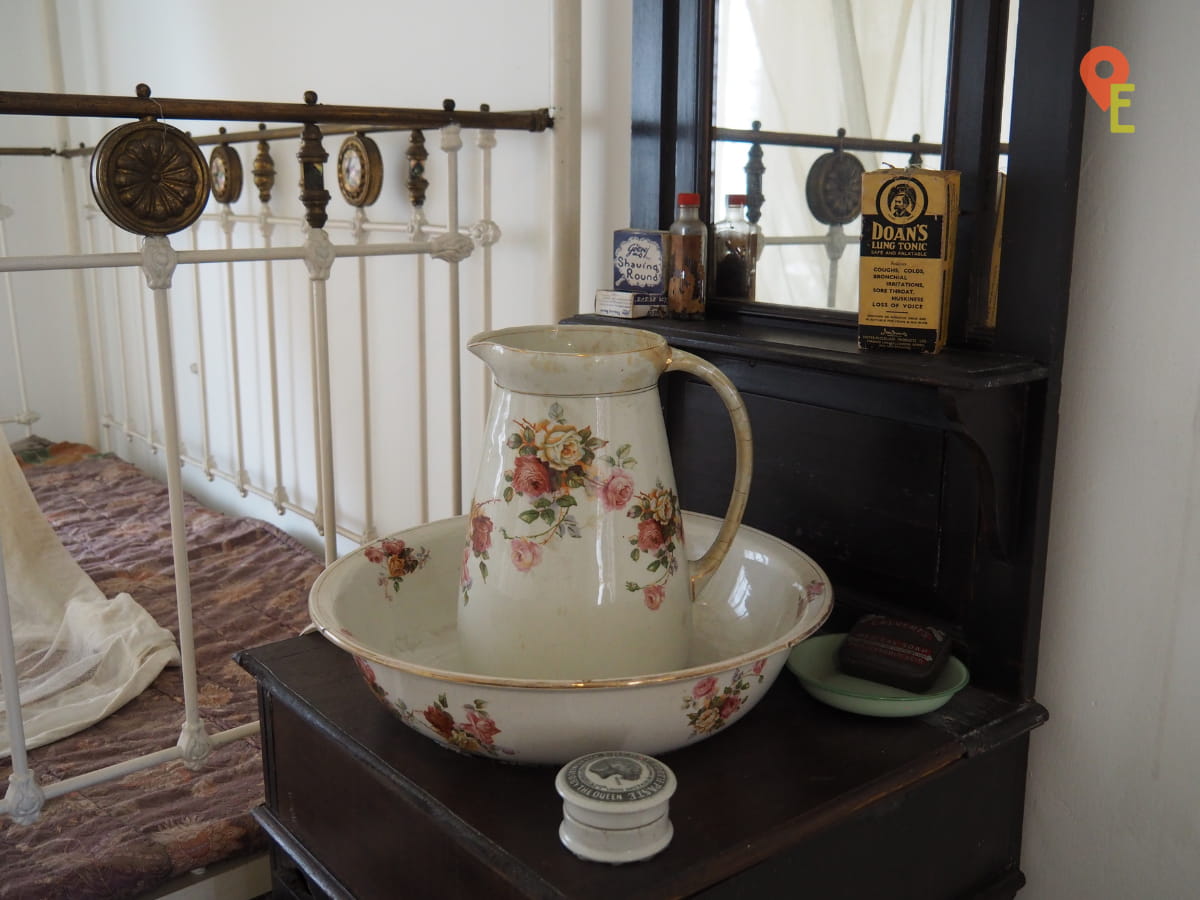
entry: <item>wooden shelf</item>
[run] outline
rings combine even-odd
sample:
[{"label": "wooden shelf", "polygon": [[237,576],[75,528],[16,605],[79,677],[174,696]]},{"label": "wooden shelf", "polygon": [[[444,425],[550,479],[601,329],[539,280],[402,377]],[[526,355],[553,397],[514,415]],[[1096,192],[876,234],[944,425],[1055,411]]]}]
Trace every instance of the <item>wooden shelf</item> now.
[{"label": "wooden shelf", "polygon": [[588,314],[570,318],[567,322],[637,327],[660,333],[674,345],[701,353],[718,353],[818,371],[881,379],[899,383],[967,391],[978,391],[1040,381],[1047,376],[1048,369],[1036,361],[1022,357],[974,350],[948,349],[936,355],[859,350],[854,328],[808,324],[781,319],[748,321],[746,317],[697,320],[643,319],[629,320]]}]

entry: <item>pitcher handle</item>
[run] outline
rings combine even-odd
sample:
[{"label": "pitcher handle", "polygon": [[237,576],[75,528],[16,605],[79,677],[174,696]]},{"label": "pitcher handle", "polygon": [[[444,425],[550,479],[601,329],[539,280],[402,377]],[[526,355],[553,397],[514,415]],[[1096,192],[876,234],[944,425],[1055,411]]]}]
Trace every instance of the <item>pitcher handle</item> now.
[{"label": "pitcher handle", "polygon": [[708,579],[714,574],[726,555],[741,523],[747,501],[752,471],[752,438],[748,414],[739,392],[726,375],[707,361],[690,353],[671,347],[671,357],[664,371],[681,371],[695,376],[705,381],[715,389],[726,407],[733,427],[735,443],[735,468],[733,488],[721,527],[710,548],[689,566],[693,599],[697,596]]}]

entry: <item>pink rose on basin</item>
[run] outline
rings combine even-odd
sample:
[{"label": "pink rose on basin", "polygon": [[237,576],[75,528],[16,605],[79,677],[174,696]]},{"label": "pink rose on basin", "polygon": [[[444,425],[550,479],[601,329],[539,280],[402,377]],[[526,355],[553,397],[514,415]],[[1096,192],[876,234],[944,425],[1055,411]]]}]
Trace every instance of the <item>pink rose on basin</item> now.
[{"label": "pink rose on basin", "polygon": [[528,572],[541,562],[542,556],[542,548],[539,544],[524,538],[514,538],[511,543],[511,557],[513,564],[519,571]]},{"label": "pink rose on basin", "polygon": [[467,723],[462,726],[464,731],[473,736],[483,744],[488,745],[493,744],[495,735],[499,734],[501,730],[496,725],[494,721],[485,713],[480,713],[470,707],[466,707]]},{"label": "pink rose on basin", "polygon": [[661,605],[665,597],[665,589],[663,585],[659,584],[652,584],[644,588],[643,591],[645,605],[651,610],[657,610]]},{"label": "pink rose on basin", "polygon": [[702,700],[712,695],[715,691],[717,687],[717,679],[713,676],[708,676],[695,684],[692,690],[693,697],[698,700]]},{"label": "pink rose on basin", "polygon": [[634,493],[634,483],[632,477],[623,469],[616,469],[601,488],[600,497],[603,508],[607,511],[621,510],[627,505]]},{"label": "pink rose on basin", "polygon": [[737,694],[731,694],[722,699],[720,706],[720,715],[722,719],[728,719],[740,709],[743,701],[741,696]]},{"label": "pink rose on basin", "polygon": [[[377,545],[372,545],[365,548],[363,552],[366,559],[374,564],[383,564],[391,558],[402,558],[406,556],[405,551],[406,545],[403,540],[395,539],[387,539],[382,541]],[[407,574],[403,572],[392,574]]]},{"label": "pink rose on basin", "polygon": [[386,539],[381,542],[380,546],[384,554],[388,556],[403,556],[406,545],[403,540],[395,539]]},{"label": "pink rose on basin", "polygon": [[515,461],[515,465],[512,482],[513,488],[516,492],[532,498],[539,497],[550,492],[551,488],[550,473],[546,465],[534,456],[519,456]]}]

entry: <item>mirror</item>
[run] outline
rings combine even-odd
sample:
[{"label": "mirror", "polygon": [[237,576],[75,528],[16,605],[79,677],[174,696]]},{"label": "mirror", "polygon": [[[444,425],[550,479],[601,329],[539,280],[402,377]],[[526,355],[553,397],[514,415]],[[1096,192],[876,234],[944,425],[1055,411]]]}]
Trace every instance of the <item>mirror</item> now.
[{"label": "mirror", "polygon": [[[766,131],[831,138],[840,131],[853,138],[879,139],[903,146],[919,135],[923,144],[941,144],[946,104],[946,75],[951,29],[952,0],[807,0],[785,3],[756,0],[719,0],[717,7],[713,124],[716,129],[750,130],[755,121]],[[855,187],[846,177],[856,170],[848,161],[843,171],[824,165],[831,146],[786,146],[762,144],[762,204],[759,224],[767,241],[757,267],[757,296],[772,303],[846,310],[857,309],[859,216],[843,222],[844,216],[822,208],[822,199],[845,210],[844,196]],[[748,143],[715,140],[713,151],[713,198],[718,215],[727,194],[747,193]],[[906,166],[912,150],[846,148],[868,172],[887,165]],[[940,167],[939,154],[924,156],[925,166]],[[810,208],[810,188],[817,208]]]},{"label": "mirror", "polygon": [[[954,11],[952,0],[811,0],[783,4],[766,0],[717,0],[715,25],[712,164],[714,217],[720,217],[726,194],[754,193],[753,173],[758,165],[764,201],[760,209],[751,208],[765,239],[758,265],[756,296],[761,302],[855,312],[858,298],[858,246],[860,217],[836,214],[838,205],[847,210],[855,164],[831,157],[833,135],[849,135],[842,147],[868,172],[886,166],[905,166],[913,159],[930,168],[942,168],[941,146],[947,107],[947,79]],[[763,131],[810,139],[806,143],[776,144],[721,139],[724,133],[752,131],[759,122]],[[1011,85],[1006,79],[1000,141],[1006,142]],[[926,152],[915,153],[912,144],[918,137]]]},{"label": "mirror", "polygon": [[760,315],[798,316],[850,323],[857,308],[858,218],[820,221],[811,210],[809,176],[814,163],[830,156],[844,128],[843,148],[867,169],[908,164],[916,133],[922,165],[962,171],[962,187],[951,339],[973,332],[981,320],[978,284],[986,283],[988,260],[973,246],[990,247],[1002,139],[1006,138],[1012,39],[1010,0],[800,0],[705,0],[677,5],[635,0],[635,35],[631,217],[636,227],[666,227],[673,217],[676,191],[700,190],[703,216],[710,222],[723,218],[725,194],[747,193],[746,170],[751,149],[761,150],[763,204],[756,211],[765,240],[757,277],[756,303],[729,301],[727,306]]}]

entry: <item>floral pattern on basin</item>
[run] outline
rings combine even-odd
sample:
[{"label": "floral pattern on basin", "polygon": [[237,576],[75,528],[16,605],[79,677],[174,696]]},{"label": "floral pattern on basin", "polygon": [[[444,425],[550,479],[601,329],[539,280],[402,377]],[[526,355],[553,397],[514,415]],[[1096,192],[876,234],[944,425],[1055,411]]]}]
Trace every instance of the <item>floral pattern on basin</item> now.
[{"label": "floral pattern on basin", "polygon": [[398,592],[404,577],[412,574],[424,566],[429,558],[429,552],[425,547],[417,548],[409,546],[401,539],[385,539],[364,549],[363,554],[369,562],[384,567],[377,583],[385,588],[385,595],[390,597],[386,589],[389,582],[393,593]]},{"label": "floral pattern on basin", "polygon": [[[615,453],[600,455],[609,442],[593,434],[592,427],[568,423],[561,403],[551,403],[545,418],[535,422],[523,418],[512,421],[516,427],[504,445],[515,453],[512,466],[502,473],[506,484],[500,497],[472,501],[467,545],[464,549],[460,585],[464,604],[468,602],[473,581],[472,558],[481,579],[487,581],[495,532],[508,543],[507,560],[518,572],[530,572],[542,562],[545,549],[554,539],[579,538],[583,536],[575,516],[581,494],[598,502],[603,512],[623,511],[634,497],[637,489],[629,470],[637,465],[630,444],[621,445]],[[515,517],[529,530],[516,534],[503,525],[498,529],[486,507],[499,502],[521,506]]]},{"label": "floral pattern on basin", "polygon": [[[649,679],[639,675],[585,679],[545,679],[503,675],[462,663],[460,615],[485,608],[496,585],[508,578],[520,585],[524,578],[503,559],[499,515],[490,533],[483,526],[474,533],[492,539],[493,570],[484,589],[470,551],[471,517],[464,515],[414,527],[387,538],[428,552],[428,561],[417,573],[405,576],[400,592],[376,587],[383,566],[366,558],[365,547],[328,565],[313,584],[309,607],[313,623],[358,665],[365,692],[373,694],[387,713],[407,725],[405,732],[452,750],[499,761],[531,765],[560,765],[601,745],[655,755],[695,744],[733,728],[762,698],[783,667],[791,648],[817,631],[831,612],[835,585],[812,559],[788,543],[744,525],[740,527],[730,550],[732,563],[708,582],[691,608],[693,644],[686,664]],[[677,598],[669,596],[657,613],[645,609],[641,595],[625,592],[625,580],[642,573],[650,558],[644,550],[638,563],[629,559],[638,520],[627,517],[632,507],[643,504],[635,491],[622,511],[610,514],[593,501],[588,516],[602,516],[615,537],[613,562],[625,570],[614,592],[640,621],[660,621]],[[685,510],[680,513],[688,541],[708,544],[720,530],[721,520]],[[464,608],[456,587],[465,542],[476,584],[470,606]],[[542,565],[543,574],[586,542],[567,539],[553,542]],[[513,612],[503,605],[489,619],[488,628]],[[637,444],[640,476],[652,457]],[[546,631],[536,618],[531,633],[536,642]],[[677,552],[682,580],[686,555]],[[503,499],[485,509],[504,510]]]},{"label": "floral pattern on basin", "polygon": [[355,656],[355,663],[375,696],[387,706],[394,710],[405,724],[419,731],[423,727],[433,732],[434,736],[449,747],[467,753],[495,757],[515,755],[515,751],[496,744],[494,738],[502,732],[487,710],[487,701],[477,698],[469,704],[464,704],[462,716],[457,720],[450,711],[447,694],[441,693],[417,715],[403,700],[393,700],[380,684],[371,664]]},{"label": "floral pattern on basin", "polygon": [[736,717],[748,700],[748,693],[754,685],[763,683],[765,677],[763,673],[766,662],[766,658],[755,661],[749,668],[736,668],[730,676],[729,683],[722,688],[717,677],[710,675],[694,683],[691,692],[684,697],[683,705],[692,733],[691,737],[707,736],[722,728]]}]

